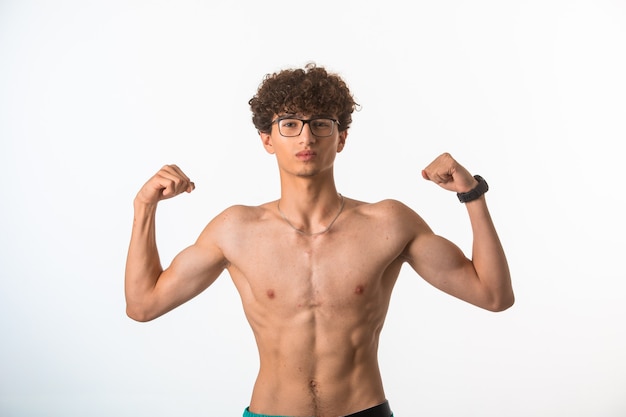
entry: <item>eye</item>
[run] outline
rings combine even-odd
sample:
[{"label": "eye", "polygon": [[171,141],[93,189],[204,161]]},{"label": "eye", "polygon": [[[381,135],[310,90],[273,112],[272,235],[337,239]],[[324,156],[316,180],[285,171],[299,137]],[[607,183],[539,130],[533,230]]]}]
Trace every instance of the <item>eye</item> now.
[{"label": "eye", "polygon": [[331,125],[332,127],[332,121],[328,119],[317,119],[311,122],[316,128],[329,128]]},{"label": "eye", "polygon": [[281,126],[287,128],[294,128],[298,126],[299,126],[300,121],[293,119],[283,119],[281,122]]}]

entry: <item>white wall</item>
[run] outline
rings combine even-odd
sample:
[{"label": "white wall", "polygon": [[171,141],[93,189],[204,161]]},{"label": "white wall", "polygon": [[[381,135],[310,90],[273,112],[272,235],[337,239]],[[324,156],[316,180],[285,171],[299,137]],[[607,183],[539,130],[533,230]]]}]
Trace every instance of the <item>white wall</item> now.
[{"label": "white wall", "polygon": [[412,206],[440,233],[470,251],[471,237],[465,212],[454,196],[421,179],[420,170],[438,154],[447,150],[491,184],[488,200],[510,261],[517,298],[516,306],[502,314],[487,313],[437,292],[406,268],[400,276],[381,342],[381,363],[387,394],[397,416],[618,417],[626,416],[626,297],[624,293],[625,194],[622,150],[626,132],[626,3],[617,0],[541,1],[319,1],[315,2],[231,1],[0,1],[0,416],[238,416],[247,404],[256,372],[257,353],[236,293],[227,273],[196,299],[152,323],[138,324],[124,316],[123,271],[132,217],[132,198],[143,182],[165,163],[177,163],[196,181],[197,191],[163,203],[159,210],[158,238],[164,264],[196,237],[207,221],[231,203],[258,204],[278,197],[276,163],[263,150],[252,125],[247,102],[266,73],[312,61],[343,74],[362,106],[336,167],[339,190],[347,196],[372,201],[392,196]]}]

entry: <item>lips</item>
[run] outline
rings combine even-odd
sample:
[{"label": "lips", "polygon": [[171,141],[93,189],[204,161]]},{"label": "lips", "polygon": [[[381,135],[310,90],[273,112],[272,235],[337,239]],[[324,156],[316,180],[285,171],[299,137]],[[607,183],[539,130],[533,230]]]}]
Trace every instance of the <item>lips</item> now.
[{"label": "lips", "polygon": [[310,160],[316,157],[316,152],[309,150],[304,150],[306,151],[301,151],[296,154],[296,157],[301,160]]}]

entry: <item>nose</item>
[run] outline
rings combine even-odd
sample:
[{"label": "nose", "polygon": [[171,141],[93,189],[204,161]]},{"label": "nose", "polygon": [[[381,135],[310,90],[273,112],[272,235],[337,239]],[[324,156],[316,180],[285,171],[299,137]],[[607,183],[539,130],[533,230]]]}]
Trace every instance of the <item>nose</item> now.
[{"label": "nose", "polygon": [[309,123],[304,123],[303,129],[302,130],[300,134],[300,137],[301,143],[313,143],[316,141],[316,137],[312,132]]}]

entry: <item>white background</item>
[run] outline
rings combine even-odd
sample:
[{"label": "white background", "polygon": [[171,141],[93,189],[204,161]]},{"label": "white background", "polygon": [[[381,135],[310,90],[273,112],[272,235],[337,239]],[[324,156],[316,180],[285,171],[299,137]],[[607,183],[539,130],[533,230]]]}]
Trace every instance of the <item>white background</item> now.
[{"label": "white background", "polygon": [[212,217],[231,204],[258,204],[278,197],[278,177],[273,157],[265,153],[251,123],[248,103],[265,74],[313,61],[343,75],[362,108],[354,117],[346,149],[337,157],[336,176],[340,193],[367,201],[397,197],[418,211],[437,232],[456,242],[469,255],[471,236],[465,211],[453,195],[420,178],[420,170],[441,152],[448,151],[474,173],[483,175],[492,187],[487,197],[510,263],[518,303],[505,313],[487,313],[436,291],[407,268],[402,270],[381,339],[380,356],[386,393],[397,416],[567,417],[622,417],[626,415],[626,345],[625,246],[623,145],[626,135],[626,5],[622,0],[440,1],[328,1],[306,2],[244,1],[1,1],[0,6],[0,416],[239,416],[248,402],[258,364],[256,349],[234,288],[227,274],[197,298],[154,322],[140,325],[124,316],[123,275],[135,192],[162,164],[177,163],[196,181],[196,192],[162,203],[158,213],[158,240],[164,264],[193,240]]}]

